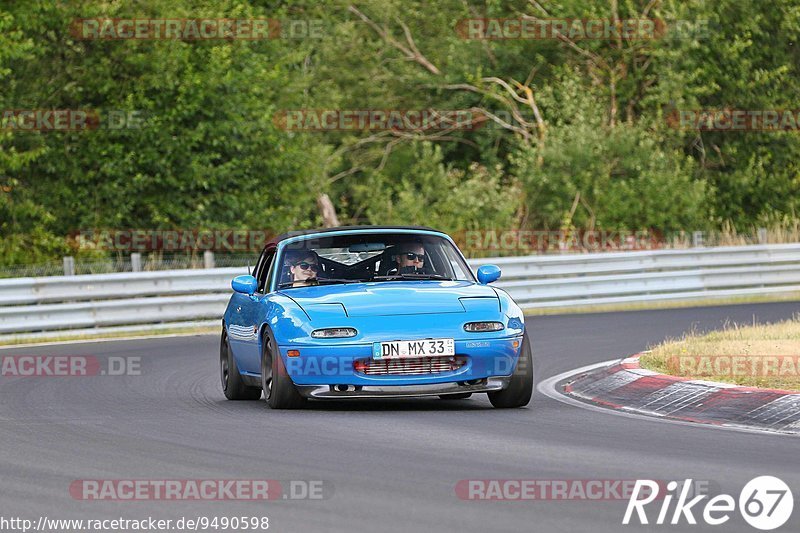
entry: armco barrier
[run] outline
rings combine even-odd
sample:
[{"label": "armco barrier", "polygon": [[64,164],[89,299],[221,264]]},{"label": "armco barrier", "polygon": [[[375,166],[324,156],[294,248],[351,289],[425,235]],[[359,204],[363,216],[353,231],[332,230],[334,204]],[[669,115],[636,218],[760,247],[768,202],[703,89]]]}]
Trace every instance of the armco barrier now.
[{"label": "armco barrier", "polygon": [[[502,278],[493,285],[509,292],[523,308],[548,308],[636,302],[652,302],[682,299],[707,299],[800,291],[800,243],[673,250],[517,257],[471,260],[470,265],[474,270],[481,264],[494,263],[502,269]],[[0,334],[158,324],[220,319],[230,292],[230,279],[247,271],[243,268],[222,268],[34,278],[0,279]]]}]

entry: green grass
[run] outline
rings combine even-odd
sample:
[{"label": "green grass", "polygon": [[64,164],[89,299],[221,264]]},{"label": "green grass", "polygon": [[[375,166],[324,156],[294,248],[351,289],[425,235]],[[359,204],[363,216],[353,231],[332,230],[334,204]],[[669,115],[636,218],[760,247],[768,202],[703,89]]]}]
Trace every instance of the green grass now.
[{"label": "green grass", "polygon": [[748,386],[800,391],[800,315],[794,319],[774,324],[755,324],[750,326],[730,325],[721,330],[701,335],[694,332],[687,333],[681,339],[672,339],[653,347],[640,358],[642,367],[661,373],[690,378],[732,383]]},{"label": "green grass", "polygon": [[526,316],[537,316],[563,314],[571,314],[649,310],[685,308],[724,305],[736,305],[752,303],[762,303],[792,301],[800,302],[800,293],[794,292],[778,295],[763,295],[734,297],[695,299],[678,301],[644,302],[563,307],[545,308],[531,308],[523,310]]},{"label": "green grass", "polygon": [[219,327],[177,327],[172,328],[125,332],[112,332],[93,334],[79,334],[71,335],[65,332],[61,333],[55,331],[52,336],[40,337],[33,337],[22,334],[4,337],[0,337],[0,346],[10,346],[28,344],[63,342],[89,340],[147,337],[169,336],[178,335],[191,335],[218,334],[220,330]]}]

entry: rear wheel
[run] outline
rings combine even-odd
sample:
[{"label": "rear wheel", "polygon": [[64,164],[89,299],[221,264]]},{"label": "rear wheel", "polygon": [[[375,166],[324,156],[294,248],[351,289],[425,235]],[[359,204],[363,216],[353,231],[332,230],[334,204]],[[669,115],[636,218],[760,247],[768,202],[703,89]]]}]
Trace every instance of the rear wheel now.
[{"label": "rear wheel", "polygon": [[307,401],[300,394],[289,377],[281,357],[272,341],[271,337],[268,333],[264,338],[263,342],[261,368],[261,380],[265,400],[271,409],[295,409],[303,407]]},{"label": "rear wheel", "polygon": [[471,397],[473,393],[458,393],[460,394],[439,395],[440,399],[445,400],[456,400],[467,399]]},{"label": "rear wheel", "polygon": [[227,334],[223,327],[220,344],[220,372],[221,384],[225,397],[230,400],[258,400],[261,395],[261,389],[257,387],[250,387],[245,385],[239,372],[231,350],[229,344]]},{"label": "rear wheel", "polygon": [[493,406],[497,408],[513,408],[526,406],[530,401],[533,390],[533,363],[530,345],[527,335],[524,335],[522,340],[523,344],[518,362],[515,369],[508,387],[502,390],[488,393],[488,397]]}]

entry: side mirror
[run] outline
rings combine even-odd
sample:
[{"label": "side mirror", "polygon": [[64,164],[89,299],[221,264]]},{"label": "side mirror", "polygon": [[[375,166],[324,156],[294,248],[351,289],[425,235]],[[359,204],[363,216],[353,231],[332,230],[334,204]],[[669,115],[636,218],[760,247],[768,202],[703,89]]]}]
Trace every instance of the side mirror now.
[{"label": "side mirror", "polygon": [[234,278],[231,283],[232,289],[236,292],[250,296],[254,294],[257,288],[258,281],[251,275],[241,275]]},{"label": "side mirror", "polygon": [[477,271],[477,277],[480,284],[488,284],[495,281],[500,278],[501,274],[501,270],[498,266],[489,264],[491,265],[484,265],[479,267]]}]

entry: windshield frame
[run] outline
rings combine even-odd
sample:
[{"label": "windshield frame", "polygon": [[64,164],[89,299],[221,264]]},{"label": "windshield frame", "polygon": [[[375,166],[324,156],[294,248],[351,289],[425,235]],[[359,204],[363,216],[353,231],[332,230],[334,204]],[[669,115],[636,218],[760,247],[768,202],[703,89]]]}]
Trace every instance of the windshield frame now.
[{"label": "windshield frame", "polygon": [[[457,281],[466,281],[477,283],[474,272],[461,251],[450,236],[442,232],[431,230],[391,228],[379,228],[367,229],[317,232],[319,233],[309,233],[290,237],[278,242],[275,259],[273,266],[277,268],[283,262],[286,250],[298,242],[318,240],[341,236],[358,235],[401,235],[430,237],[442,239],[442,246],[450,246],[455,253],[455,256],[461,267],[467,274],[468,280],[453,280]],[[270,292],[293,287],[279,287],[279,276],[275,275],[270,282]],[[388,280],[375,280],[374,283],[384,283]],[[442,280],[430,280],[438,283]],[[367,281],[360,282],[367,283]]]}]

